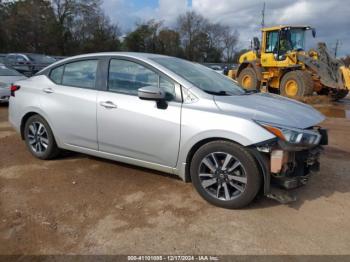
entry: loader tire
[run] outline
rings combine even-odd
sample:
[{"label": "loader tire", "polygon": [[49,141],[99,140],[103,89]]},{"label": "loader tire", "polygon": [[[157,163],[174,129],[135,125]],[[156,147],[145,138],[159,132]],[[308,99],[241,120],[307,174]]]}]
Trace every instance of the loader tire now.
[{"label": "loader tire", "polygon": [[332,96],[332,100],[337,101],[344,98],[348,95],[349,91],[350,90],[338,90],[337,92],[331,95]]},{"label": "loader tire", "polygon": [[280,86],[280,91],[281,95],[286,96],[292,98],[307,96],[312,95],[313,93],[314,83],[311,74],[308,72],[300,70],[297,70],[286,73],[283,77]]},{"label": "loader tire", "polygon": [[260,89],[260,81],[259,81],[255,71],[253,68],[249,67],[245,68],[240,72],[240,73],[238,77],[238,81],[241,87],[247,90],[257,90],[259,87]]}]

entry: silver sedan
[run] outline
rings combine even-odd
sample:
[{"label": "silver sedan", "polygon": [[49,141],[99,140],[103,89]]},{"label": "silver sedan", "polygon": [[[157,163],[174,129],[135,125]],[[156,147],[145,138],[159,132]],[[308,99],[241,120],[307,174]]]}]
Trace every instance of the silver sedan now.
[{"label": "silver sedan", "polygon": [[78,56],[62,60],[46,68],[30,79],[17,82],[12,91],[10,102],[9,119],[25,141],[30,153],[41,159],[51,159],[57,156],[61,149],[75,151],[174,174],[186,181],[191,181],[200,195],[210,203],[225,208],[240,208],[250,203],[259,193],[284,202],[290,198],[281,188],[290,189],[305,184],[311,172],[318,170],[318,161],[321,145],[327,144],[327,132],[318,126],[324,117],[311,107],[276,95],[246,92],[230,79],[204,66],[176,58],[151,54],[129,53],[97,53]]}]

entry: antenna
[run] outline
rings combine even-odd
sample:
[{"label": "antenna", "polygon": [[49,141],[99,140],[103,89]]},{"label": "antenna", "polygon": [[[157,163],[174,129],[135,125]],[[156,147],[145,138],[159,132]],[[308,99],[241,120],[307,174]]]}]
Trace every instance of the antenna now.
[{"label": "antenna", "polygon": [[265,26],[265,14],[266,2],[263,3],[262,16],[261,25],[263,29]]}]

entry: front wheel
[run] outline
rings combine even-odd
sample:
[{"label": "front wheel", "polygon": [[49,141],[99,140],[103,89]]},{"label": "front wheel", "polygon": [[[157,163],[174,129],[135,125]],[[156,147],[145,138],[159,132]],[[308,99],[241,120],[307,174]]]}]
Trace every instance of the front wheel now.
[{"label": "front wheel", "polygon": [[250,90],[258,90],[260,87],[260,82],[253,68],[249,67],[247,67],[241,71],[238,77],[238,82],[240,85],[240,86],[249,91]]},{"label": "front wheel", "polygon": [[260,188],[261,182],[261,176],[256,161],[248,151],[243,147],[228,141],[214,141],[204,145],[194,154],[190,168],[190,172],[193,185],[201,196],[210,203],[216,206],[232,209],[241,208],[249,204],[256,196]]},{"label": "front wheel", "polygon": [[309,72],[300,70],[295,70],[297,71],[291,71],[285,74],[282,79],[280,86],[280,93],[284,96],[292,98],[302,97],[312,95],[313,91],[314,84],[313,81],[311,74]]},{"label": "front wheel", "polygon": [[26,144],[30,152],[36,157],[40,159],[48,160],[54,158],[59,154],[59,150],[56,143],[52,132],[50,127],[46,121],[42,117],[38,115],[33,115],[26,121],[24,131],[24,136]]}]

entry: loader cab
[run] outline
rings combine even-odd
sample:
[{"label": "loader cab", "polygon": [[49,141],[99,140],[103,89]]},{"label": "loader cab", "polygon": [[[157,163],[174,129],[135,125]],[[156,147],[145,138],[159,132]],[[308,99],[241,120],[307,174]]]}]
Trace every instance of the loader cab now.
[{"label": "loader cab", "polygon": [[287,66],[292,62],[287,57],[301,51],[305,51],[305,32],[311,29],[315,37],[315,30],[308,26],[299,26],[295,27],[289,26],[278,26],[280,27],[264,28],[262,31],[262,44],[261,57],[262,65],[267,67],[276,66],[278,67]]}]

